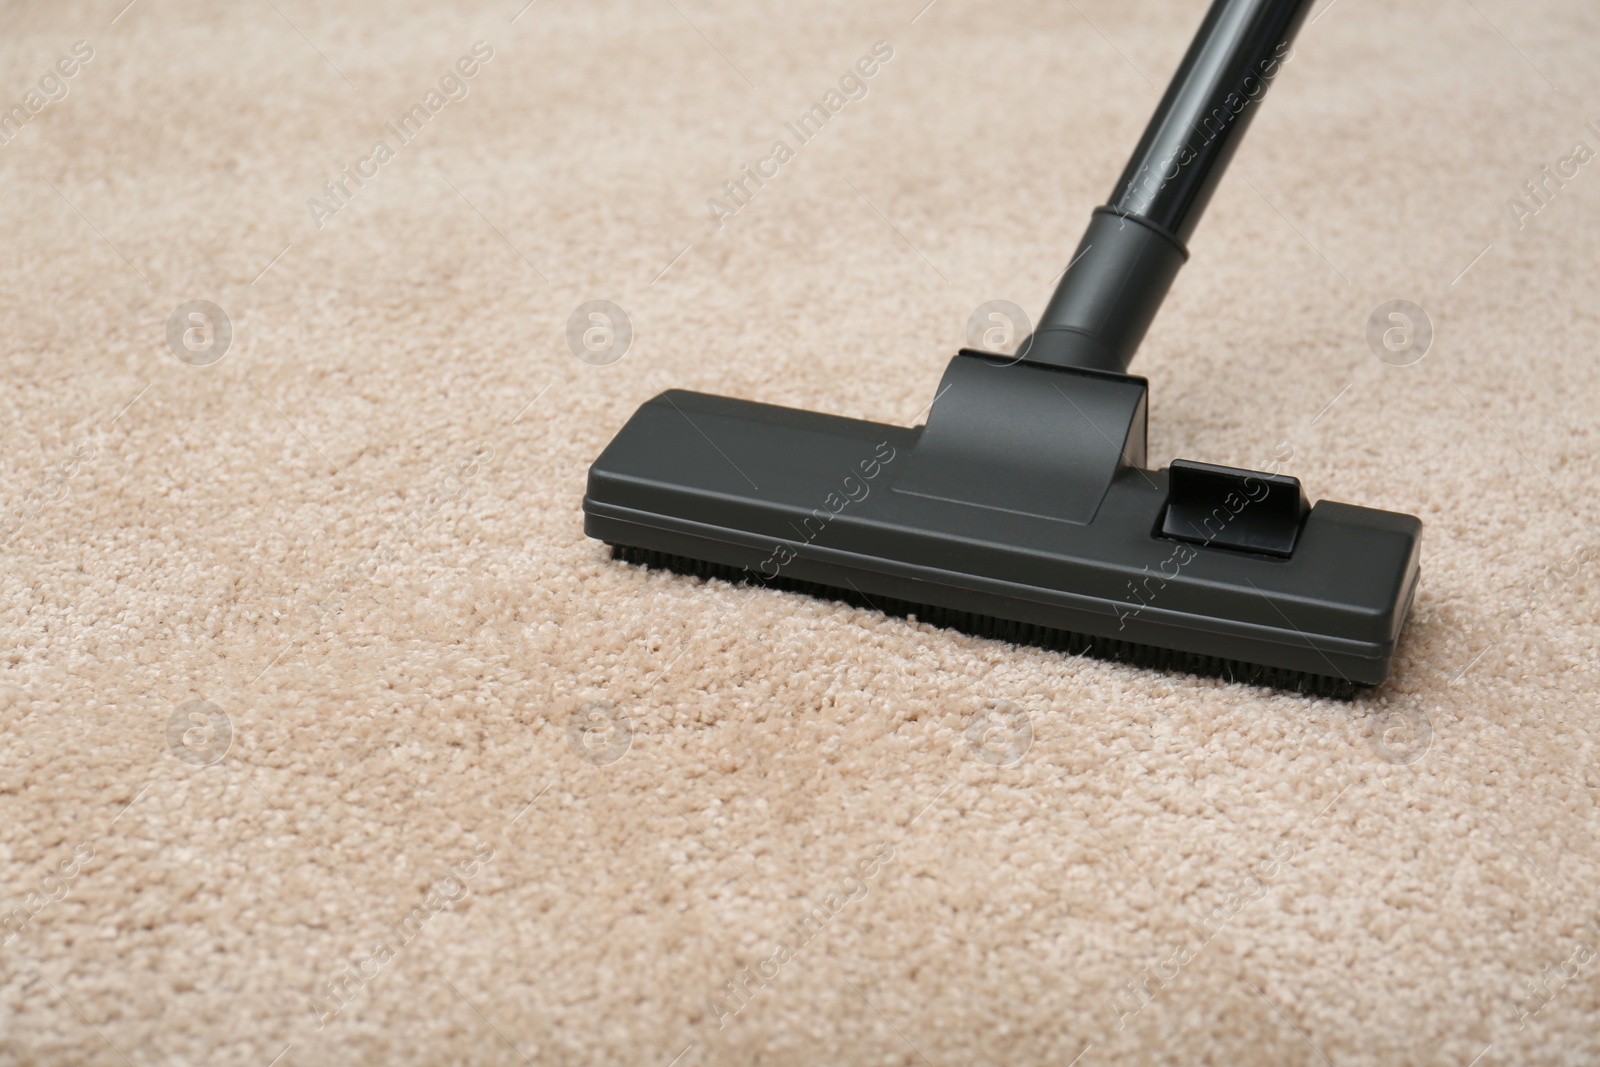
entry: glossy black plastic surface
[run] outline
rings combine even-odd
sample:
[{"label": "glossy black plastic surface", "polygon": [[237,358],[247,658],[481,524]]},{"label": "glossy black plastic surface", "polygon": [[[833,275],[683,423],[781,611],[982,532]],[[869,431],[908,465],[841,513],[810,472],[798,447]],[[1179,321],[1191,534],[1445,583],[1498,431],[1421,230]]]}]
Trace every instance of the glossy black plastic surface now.
[{"label": "glossy black plastic surface", "polygon": [[1068,269],[1023,351],[1027,362],[1119,372],[1125,371],[1188,254],[1173,240],[1137,219],[1121,216],[1103,208],[1096,211]]},{"label": "glossy black plastic surface", "polygon": [[1292,40],[1310,6],[1310,0],[1215,0],[1106,206],[1098,209],[1023,352],[1030,362],[1114,371],[1125,371],[1187,256],[1186,243],[1270,84],[1292,56]]},{"label": "glossy black plastic surface", "polygon": [[1309,0],[1217,0],[1210,10],[1116,186],[1108,206],[1117,211],[1139,216],[1186,244],[1271,82],[1292,58],[1292,39],[1313,3]]},{"label": "glossy black plastic surface", "polygon": [[1188,253],[1184,245],[1268,84],[1281,68],[1310,0],[1215,0],[1107,208],[1098,210],[1037,329],[1013,360],[965,350],[950,363],[925,426],[904,428],[674,389],[642,405],[591,467],[584,502],[585,532],[614,546],[622,558],[789,588],[836,590],[866,605],[925,606],[946,625],[1001,619],[1008,629],[979,631],[1018,640],[1069,633],[1060,647],[1209,672],[1320,692],[1343,693],[1384,680],[1417,585],[1421,522],[1410,516],[1326,501],[1310,508],[1296,479],[1180,461],[1167,470],[1145,470],[1146,382],[1123,373]]}]

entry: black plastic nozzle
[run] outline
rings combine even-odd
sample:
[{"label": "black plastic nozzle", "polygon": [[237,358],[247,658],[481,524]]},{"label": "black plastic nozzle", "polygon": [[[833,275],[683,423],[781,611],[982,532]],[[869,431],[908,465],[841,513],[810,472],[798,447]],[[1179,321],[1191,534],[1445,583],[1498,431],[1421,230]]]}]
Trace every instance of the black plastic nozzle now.
[{"label": "black plastic nozzle", "polygon": [[924,426],[901,427],[682,391],[667,392],[641,406],[589,469],[585,532],[608,543],[619,559],[827,596],[992,637],[1341,697],[1385,680],[1419,579],[1421,523],[1414,517],[1323,500],[1312,506],[1298,480],[1286,475],[1176,460],[1165,470],[1147,470],[1148,382],[1124,371],[1187,254],[1185,244],[1263,93],[1284,62],[1310,0],[1216,0],[1107,206],[1099,208],[1021,360],[964,349],[949,363]]},{"label": "black plastic nozzle", "polygon": [[1099,208],[1034,333],[1022,348],[1026,361],[1117,372],[1125,371],[1188,254],[1186,244],[1269,85],[1292,55],[1291,41],[1311,6],[1310,0],[1215,0],[1106,206]]}]

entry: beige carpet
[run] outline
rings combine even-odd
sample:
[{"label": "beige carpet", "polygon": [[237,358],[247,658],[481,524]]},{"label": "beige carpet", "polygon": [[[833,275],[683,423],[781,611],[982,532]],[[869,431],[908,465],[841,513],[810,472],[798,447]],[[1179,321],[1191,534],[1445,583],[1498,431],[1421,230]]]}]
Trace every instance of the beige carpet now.
[{"label": "beige carpet", "polygon": [[[1600,1062],[1598,419],[1600,166],[1575,160],[1600,144],[1599,12],[1584,0],[1337,0],[1308,25],[1193,243],[1194,254],[1135,366],[1153,381],[1152,458],[1283,465],[1321,496],[1412,512],[1426,521],[1423,585],[1389,685],[1350,706],[1013,648],[829,604],[624,568],[581,533],[585,468],[640,401],[675,385],[910,425],[982,301],[1011,299],[1036,315],[1094,205],[1104,199],[1204,10],[1202,0],[787,5],[703,0],[380,5],[97,0],[8,6],[0,154],[3,544],[0,548],[0,1064],[1195,1064],[1588,1064]],[[1367,317],[1392,298],[1425,307],[1435,338],[1420,361],[1391,366],[1368,348]],[[568,349],[568,316],[591,299],[623,306],[634,336],[621,360],[598,367]],[[784,128],[833,91],[842,106],[806,144]],[[747,164],[777,175],[727,200]]]}]

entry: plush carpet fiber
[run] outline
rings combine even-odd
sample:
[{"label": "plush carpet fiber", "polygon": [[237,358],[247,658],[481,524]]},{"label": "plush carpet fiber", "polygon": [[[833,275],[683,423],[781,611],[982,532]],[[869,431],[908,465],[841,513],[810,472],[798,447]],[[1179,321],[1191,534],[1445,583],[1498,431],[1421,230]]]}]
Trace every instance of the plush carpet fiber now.
[{"label": "plush carpet fiber", "polygon": [[[1012,647],[830,603],[617,565],[580,528],[585,469],[639,402],[674,385],[911,426],[981,303],[1004,298],[1037,315],[1095,205],[1104,200],[1204,11],[1203,0],[789,5],[681,0],[370,4],[78,2],[11,4],[1,67],[0,435],[0,1064],[1340,1064],[1600,1063],[1600,676],[1596,270],[1600,265],[1600,11],[1581,0],[1340,0],[1317,8],[1237,155],[1135,369],[1152,380],[1151,456],[1283,468],[1321,497],[1419,514],[1426,524],[1422,584],[1389,684],[1347,705]],[[1390,299],[1424,308],[1432,342],[1377,358],[1368,317]],[[831,117],[819,134],[790,127],[819,102]]]}]

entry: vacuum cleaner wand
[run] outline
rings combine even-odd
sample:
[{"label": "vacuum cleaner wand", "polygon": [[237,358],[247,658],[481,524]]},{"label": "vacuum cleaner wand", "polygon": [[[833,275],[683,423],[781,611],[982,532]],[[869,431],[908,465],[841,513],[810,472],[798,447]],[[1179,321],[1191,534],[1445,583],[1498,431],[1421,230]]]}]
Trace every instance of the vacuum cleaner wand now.
[{"label": "vacuum cleaner wand", "polygon": [[673,389],[643,404],[590,467],[584,529],[626,561],[820,595],[987,636],[1342,698],[1385,679],[1417,583],[1421,522],[1410,516],[1324,501],[1312,508],[1294,477],[1180,460],[1159,471],[1145,470],[1148,383],[1124,372],[1188,252],[1185,245],[1266,89],[1285,63],[1310,0],[1215,0],[1107,206],[1099,208],[1036,329],[1013,358],[964,349],[949,363],[925,425],[906,428]]},{"label": "vacuum cleaner wand", "polygon": [[1188,253],[1186,244],[1270,84],[1292,56],[1291,42],[1311,5],[1311,1],[1220,0],[1212,6],[1116,186],[1109,204],[1097,211],[1032,339],[1020,349],[1034,362],[1124,372]]}]

